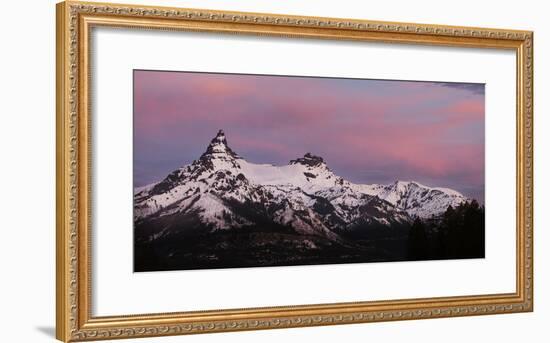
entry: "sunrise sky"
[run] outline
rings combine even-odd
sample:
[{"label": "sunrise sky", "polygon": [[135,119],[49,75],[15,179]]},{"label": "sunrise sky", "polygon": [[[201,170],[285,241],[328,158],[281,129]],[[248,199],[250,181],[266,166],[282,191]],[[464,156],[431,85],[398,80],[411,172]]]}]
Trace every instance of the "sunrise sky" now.
[{"label": "sunrise sky", "polygon": [[250,162],[283,165],[307,152],[322,156],[336,174],[356,183],[390,183],[396,180],[417,181],[426,185],[452,188],[484,202],[484,84],[294,77],[178,72],[146,71],[135,70],[134,75],[134,185],[139,186],[163,179],[172,170],[198,159],[219,129],[224,129],[230,148]]}]

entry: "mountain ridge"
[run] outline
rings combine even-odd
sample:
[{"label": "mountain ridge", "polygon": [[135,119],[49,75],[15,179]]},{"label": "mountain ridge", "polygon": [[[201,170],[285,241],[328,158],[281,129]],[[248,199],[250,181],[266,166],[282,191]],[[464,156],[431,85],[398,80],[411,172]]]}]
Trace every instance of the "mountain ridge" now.
[{"label": "mountain ridge", "polygon": [[[247,180],[248,184],[242,187],[261,186],[275,192],[281,192],[276,189],[283,187],[288,191],[295,188],[313,195],[322,196],[339,205],[350,205],[357,204],[357,199],[366,196],[374,196],[405,212],[412,217],[427,218],[441,214],[449,206],[455,206],[469,199],[458,192],[447,188],[429,187],[414,181],[396,181],[390,185],[371,184],[356,184],[334,174],[322,157],[307,153],[302,157],[289,161],[288,165],[280,166],[251,163],[242,158],[229,147],[224,133],[221,129],[212,140],[200,158],[191,164],[175,170],[159,182],[142,187],[135,191],[136,217],[141,218],[166,208],[190,194],[189,189],[193,188],[195,192],[207,186],[210,173],[217,173],[214,183],[221,184],[220,179],[230,175],[237,177],[240,181]],[[189,184],[185,192],[181,187],[184,182],[190,183],[199,182],[205,186]],[[154,201],[147,204],[147,196]],[[224,177],[220,172],[225,173]]]},{"label": "mountain ridge", "polygon": [[412,223],[417,217],[436,219],[450,207],[455,207],[470,200],[458,192],[447,188],[428,187],[413,181],[397,181],[389,185],[352,183],[332,171],[322,157],[309,153],[282,166],[248,162],[229,147],[224,132],[220,130],[200,157],[190,164],[172,171],[161,181],[134,189],[134,237],[136,270],[182,269],[280,265],[402,260],[406,258],[407,249],[403,245],[407,241]]}]

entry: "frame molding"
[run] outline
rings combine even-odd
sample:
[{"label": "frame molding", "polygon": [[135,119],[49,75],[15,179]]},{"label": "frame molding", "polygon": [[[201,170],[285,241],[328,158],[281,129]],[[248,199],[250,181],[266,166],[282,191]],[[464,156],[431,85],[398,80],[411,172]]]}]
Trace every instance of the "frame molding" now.
[{"label": "frame molding", "polygon": [[[533,32],[523,31],[387,22],[188,9],[67,1],[57,4],[56,121],[57,136],[56,187],[56,307],[56,338],[64,342],[232,331],[342,324],[524,312],[533,311]],[[310,305],[138,315],[134,316],[96,317],[91,316],[90,179],[91,142],[90,131],[89,59],[90,53],[89,34],[94,26],[102,26],[179,31],[199,31],[325,39],[375,41],[394,43],[505,49],[515,50],[517,58],[517,121],[516,138],[517,160],[516,164],[517,216],[516,293],[433,298]]]}]

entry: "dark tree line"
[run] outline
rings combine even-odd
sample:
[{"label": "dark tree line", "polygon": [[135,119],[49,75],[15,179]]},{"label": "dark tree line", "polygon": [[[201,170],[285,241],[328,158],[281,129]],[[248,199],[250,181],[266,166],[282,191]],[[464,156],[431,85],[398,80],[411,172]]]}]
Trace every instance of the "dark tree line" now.
[{"label": "dark tree line", "polygon": [[465,202],[454,208],[449,206],[444,214],[439,218],[432,218],[427,220],[423,220],[416,218],[409,231],[408,248],[409,259],[415,260],[438,259],[475,258],[480,258],[485,256],[485,224],[484,207],[479,205],[477,201],[474,200],[470,202]]}]

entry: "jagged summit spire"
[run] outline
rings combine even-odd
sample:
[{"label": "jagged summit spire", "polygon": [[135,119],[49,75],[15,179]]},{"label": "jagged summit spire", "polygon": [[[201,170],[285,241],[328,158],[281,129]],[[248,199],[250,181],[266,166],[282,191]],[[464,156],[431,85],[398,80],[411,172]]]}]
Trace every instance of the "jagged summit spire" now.
[{"label": "jagged summit spire", "polygon": [[238,156],[228,145],[226,137],[224,131],[220,129],[215,136],[211,141],[206,151],[202,156],[215,155],[228,155],[235,158],[238,158]]},{"label": "jagged summit spire", "polygon": [[219,130],[214,139],[220,141],[225,141],[225,134],[222,129],[219,129]]}]

